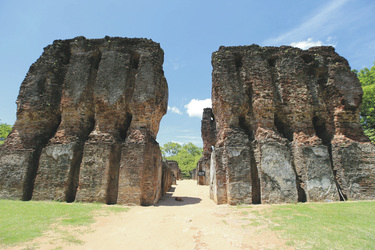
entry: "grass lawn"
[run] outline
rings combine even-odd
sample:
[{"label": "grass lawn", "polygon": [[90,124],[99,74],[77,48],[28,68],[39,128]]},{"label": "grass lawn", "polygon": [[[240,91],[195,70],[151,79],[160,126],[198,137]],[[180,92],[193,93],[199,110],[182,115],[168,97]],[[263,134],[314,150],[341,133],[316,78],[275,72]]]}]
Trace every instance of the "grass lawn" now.
[{"label": "grass lawn", "polygon": [[79,226],[88,225],[94,222],[93,218],[96,213],[105,214],[112,212],[128,211],[129,208],[118,206],[111,206],[100,204],[74,203],[54,202],[32,201],[20,201],[0,200],[0,245],[10,245],[29,241],[42,235],[46,231],[50,229],[52,223],[57,223],[60,225],[66,225]]},{"label": "grass lawn", "polygon": [[[359,202],[318,203],[302,203],[286,205],[273,205],[263,211],[252,211],[259,216],[258,222],[267,223],[270,228],[279,232],[283,238],[288,240],[287,244],[297,248],[330,249],[375,249],[375,201],[363,201]],[[251,212],[251,208],[245,210]]]}]

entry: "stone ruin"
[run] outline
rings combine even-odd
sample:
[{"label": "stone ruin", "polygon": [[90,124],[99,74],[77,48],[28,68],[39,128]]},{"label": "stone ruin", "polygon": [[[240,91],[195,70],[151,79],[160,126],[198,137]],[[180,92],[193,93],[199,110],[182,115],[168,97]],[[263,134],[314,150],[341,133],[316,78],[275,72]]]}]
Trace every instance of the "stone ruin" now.
[{"label": "stone ruin", "polygon": [[[358,80],[345,59],[336,54],[332,47],[316,47],[306,50],[285,46],[279,47],[261,47],[253,45],[238,47],[222,47],[212,55],[212,107],[204,110],[202,122],[203,155],[192,173],[200,185],[210,185],[210,195],[218,204],[265,203],[375,199],[375,147],[363,133],[359,120],[362,90]],[[159,44],[146,39],[110,38],[88,40],[83,37],[67,40],[58,40],[44,50],[43,54],[31,67],[22,84],[17,102],[17,120],[0,153],[0,199],[77,201],[143,205],[152,205],[181,178],[181,172],[176,161],[163,162],[156,138],[161,118],[167,112],[168,88],[162,67],[164,54]]]},{"label": "stone ruin", "polygon": [[173,179],[172,184],[174,185],[178,184],[176,182],[177,180],[181,180],[182,178],[181,174],[181,170],[179,169],[178,162],[173,160],[166,160],[166,162],[167,166],[171,169],[173,177],[172,177]]},{"label": "stone ruin", "polygon": [[[44,49],[42,56],[31,66],[21,87],[17,102],[17,120],[10,134],[0,152],[0,198],[5,199],[74,201],[145,205],[155,204],[162,194],[162,173],[167,171],[162,169],[162,157],[156,138],[161,118],[167,112],[168,88],[162,68],[164,53],[159,44],[146,39],[110,38],[89,40],[81,37],[69,40],[58,40]],[[171,177],[164,177],[166,181],[170,182]]]},{"label": "stone ruin", "polygon": [[[206,154],[200,162],[208,162],[210,145],[214,145],[210,165],[210,197],[219,204],[304,202],[309,201],[330,201],[368,199],[375,199],[375,147],[364,134],[359,121],[359,114],[362,96],[362,90],[356,75],[352,73],[347,61],[338,55],[332,47],[315,47],[305,50],[287,46],[277,47],[250,46],[222,47],[212,55],[212,108],[214,123],[209,123],[210,112],[205,110],[202,122],[202,135]],[[211,142],[211,131],[216,131],[215,142]]]},{"label": "stone ruin", "polygon": [[198,185],[210,185],[210,165],[212,149],[215,144],[216,138],[216,127],[214,117],[212,113],[212,108],[205,108],[203,112],[201,124],[201,135],[203,142],[203,155],[197,164],[197,167],[194,173],[194,179],[198,179],[197,180]]},{"label": "stone ruin", "polygon": [[197,180],[197,168],[194,169],[189,172],[190,174],[191,179],[193,180]]},{"label": "stone ruin", "polygon": [[162,182],[161,180],[162,186],[162,195],[166,194],[171,188],[175,181],[175,178],[172,170],[169,166],[166,161],[163,161],[162,164]]}]

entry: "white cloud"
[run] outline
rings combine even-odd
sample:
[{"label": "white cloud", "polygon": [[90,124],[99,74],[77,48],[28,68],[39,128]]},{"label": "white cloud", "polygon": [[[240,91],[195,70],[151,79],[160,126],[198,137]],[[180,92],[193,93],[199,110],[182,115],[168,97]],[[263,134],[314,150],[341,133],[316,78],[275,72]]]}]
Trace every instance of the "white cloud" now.
[{"label": "white cloud", "polygon": [[166,61],[165,66],[174,70],[178,70],[184,67],[186,65],[178,59],[170,59]]},{"label": "white cloud", "polygon": [[186,130],[178,130],[178,132],[186,133],[193,132],[190,130],[185,129]]},{"label": "white cloud", "polygon": [[177,136],[177,138],[192,139],[200,139],[200,137],[194,136],[186,136],[181,135]]},{"label": "white cloud", "polygon": [[203,109],[211,107],[211,99],[200,100],[196,99],[192,99],[189,103],[184,106],[187,110],[187,115],[188,113],[189,117],[196,117],[200,118],[202,117]]},{"label": "white cloud", "polygon": [[335,30],[339,26],[348,21],[344,18],[342,18],[340,10],[349,0],[332,0],[313,15],[308,19],[295,28],[275,38],[270,39],[265,41],[265,45],[275,45],[288,44],[293,41],[297,41],[302,40],[315,35],[320,37],[329,36],[331,32]]},{"label": "white cloud", "polygon": [[315,41],[311,38],[309,38],[306,40],[305,41],[293,42],[290,44],[291,46],[300,48],[304,50],[305,50],[311,47],[317,46],[321,46],[325,45],[327,46],[331,46],[335,47],[337,45],[328,43],[328,42],[333,40],[331,39],[333,38],[329,37],[328,36],[326,44],[321,41]]},{"label": "white cloud", "polygon": [[322,46],[323,44],[323,42],[319,41],[313,41],[312,38],[308,38],[306,41],[294,42],[291,43],[291,46],[300,48],[304,50],[305,50],[311,47],[318,46]]},{"label": "white cloud", "polygon": [[182,113],[178,108],[174,106],[172,107],[168,106],[168,110],[172,112],[172,113],[176,113],[177,114],[182,115]]}]

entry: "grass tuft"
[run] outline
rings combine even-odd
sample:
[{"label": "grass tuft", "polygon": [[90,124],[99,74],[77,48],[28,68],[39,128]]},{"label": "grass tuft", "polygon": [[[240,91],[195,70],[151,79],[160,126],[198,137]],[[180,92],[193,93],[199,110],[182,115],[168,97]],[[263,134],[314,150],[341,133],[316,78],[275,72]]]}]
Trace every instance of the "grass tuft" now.
[{"label": "grass tuft", "polygon": [[42,235],[42,233],[50,229],[51,224],[56,223],[60,225],[83,226],[88,225],[94,222],[94,211],[98,211],[108,214],[112,212],[125,212],[129,210],[129,208],[117,206],[109,206],[97,203],[93,204],[81,203],[46,202],[38,201],[22,201],[0,200],[0,245],[11,245],[29,241]]},{"label": "grass tuft", "polygon": [[288,244],[298,247],[311,247],[315,249],[370,249],[374,247],[375,243],[375,202],[364,202],[315,203],[308,203],[293,205],[272,206],[263,215],[274,223],[270,226],[274,230],[281,231],[282,235],[289,240]]}]

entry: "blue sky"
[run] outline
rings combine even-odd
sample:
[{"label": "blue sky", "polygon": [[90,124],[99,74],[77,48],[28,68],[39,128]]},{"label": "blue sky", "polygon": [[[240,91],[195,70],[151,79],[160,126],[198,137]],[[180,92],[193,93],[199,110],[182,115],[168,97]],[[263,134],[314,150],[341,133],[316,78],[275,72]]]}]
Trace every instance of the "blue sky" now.
[{"label": "blue sky", "polygon": [[1,90],[0,107],[0,121],[13,125],[16,118],[16,101],[20,85],[30,66],[42,53],[44,47],[50,44],[56,39],[67,39],[82,35],[88,38],[101,38],[105,36],[136,37],[149,38],[156,42],[160,43],[165,53],[164,68],[169,87],[169,110],[162,120],[157,140],[162,145],[169,141],[183,143],[192,142],[198,146],[202,145],[200,134],[200,116],[203,107],[210,104],[211,90],[211,54],[222,45],[231,46],[257,44],[264,46],[292,45],[306,49],[310,46],[325,45],[332,45],[340,55],[346,58],[354,70],[372,66],[375,59],[375,0],[264,0],[260,1],[246,0],[217,1],[209,0],[117,0],[66,0],[62,1],[46,0],[0,0],[0,86]]}]

